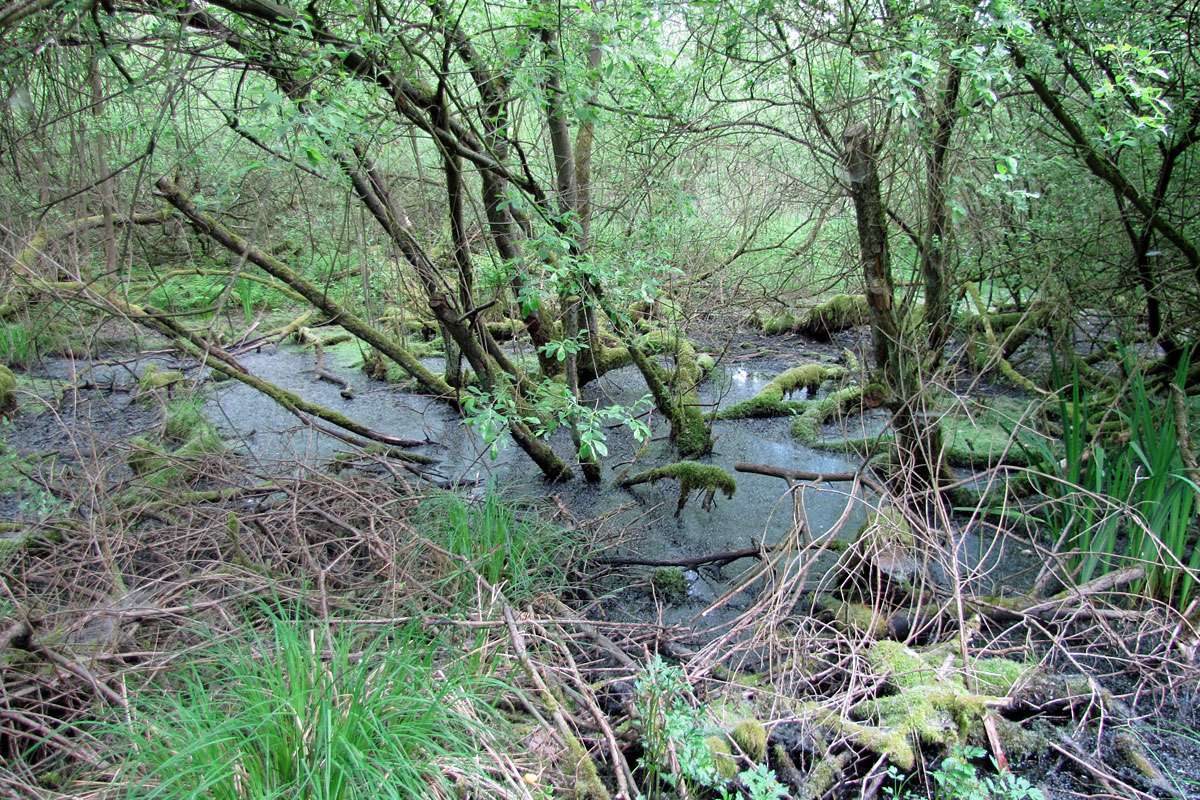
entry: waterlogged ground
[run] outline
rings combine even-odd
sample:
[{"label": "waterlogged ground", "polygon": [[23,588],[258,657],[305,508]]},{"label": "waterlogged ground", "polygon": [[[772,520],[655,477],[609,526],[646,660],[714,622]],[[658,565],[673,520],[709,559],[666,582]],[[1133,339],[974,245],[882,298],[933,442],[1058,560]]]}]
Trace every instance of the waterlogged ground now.
[{"label": "waterlogged ground", "polygon": [[[580,480],[549,486],[525,455],[505,439],[496,453],[447,405],[394,385],[369,379],[360,368],[358,348],[352,344],[329,349],[323,367],[350,385],[354,399],[344,398],[340,387],[317,377],[313,351],[288,345],[244,353],[238,360],[254,374],[352,418],[381,433],[430,442],[416,450],[435,460],[426,470],[439,482],[456,484],[480,495],[490,486],[512,496],[534,500],[554,498],[579,521],[605,518],[600,533],[618,543],[617,553],[650,559],[671,560],[740,549],[761,542],[771,546],[793,528],[798,501],[813,536],[838,528],[837,535],[847,539],[859,529],[869,510],[870,497],[850,501],[848,483],[809,486],[797,496],[780,479],[736,473],[738,488],[732,499],[719,496],[713,508],[705,510],[695,496],[676,518],[677,483],[668,480],[627,490],[614,485],[626,474],[677,460],[664,423],[651,414],[652,441],[640,446],[624,426],[610,428],[602,481],[594,486]],[[267,475],[325,468],[346,445],[333,437],[312,430],[267,397],[241,383],[206,384],[204,411],[233,449]],[[52,396],[64,386],[93,385],[84,402],[72,402],[71,429],[83,423],[94,440],[117,444],[154,426],[154,411],[136,399],[136,376],[151,362],[170,367],[169,360],[156,358],[114,363],[84,364],[61,359],[48,361],[32,372],[38,392]],[[703,460],[733,472],[735,463],[744,461],[824,472],[852,471],[859,465],[855,457],[805,447],[791,437],[787,418],[715,422],[713,454]],[[751,357],[719,366],[698,392],[707,412],[754,396],[781,368],[829,354]],[[755,561],[746,558],[728,565],[687,571],[688,597],[668,605],[665,622],[687,622],[728,591]],[[610,373],[586,388],[585,399],[603,404],[634,405],[646,393],[639,374],[630,366]],[[990,568],[1003,563],[1003,574],[1015,575],[1029,564],[1016,547],[995,546],[970,532],[960,538],[964,563]],[[62,445],[60,415],[44,414],[17,428],[20,447],[37,450]],[[647,579],[628,586],[614,604],[615,612],[635,618],[657,613],[646,569],[634,572]],[[878,430],[879,419],[853,419],[827,431],[830,436],[859,436]],[[718,620],[734,615],[753,598],[747,591],[723,605]],[[550,440],[564,458],[571,459],[571,442],[562,430]],[[441,359],[426,359],[426,366],[441,371]],[[820,563],[810,573],[816,583],[825,569]]]}]

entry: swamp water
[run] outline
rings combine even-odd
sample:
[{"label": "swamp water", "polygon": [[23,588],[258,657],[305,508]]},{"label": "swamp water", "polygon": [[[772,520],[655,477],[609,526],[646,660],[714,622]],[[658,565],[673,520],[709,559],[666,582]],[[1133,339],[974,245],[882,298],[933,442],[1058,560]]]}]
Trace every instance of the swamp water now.
[{"label": "swamp water", "polygon": [[[719,496],[710,510],[704,510],[696,494],[676,518],[677,483],[673,479],[625,490],[614,485],[622,476],[678,460],[659,415],[651,417],[653,440],[642,448],[623,426],[610,429],[601,483],[591,486],[578,477],[569,483],[548,486],[530,460],[506,438],[495,457],[474,430],[446,405],[391,384],[369,379],[359,368],[356,346],[330,348],[323,367],[347,383],[354,399],[343,398],[340,387],[316,377],[313,351],[292,346],[268,347],[239,356],[240,363],[256,375],[350,417],[383,434],[430,442],[415,450],[435,460],[425,470],[440,481],[458,484],[479,495],[489,486],[512,498],[534,501],[555,497],[578,521],[605,518],[599,534],[619,541],[618,554],[657,560],[681,559],[740,549],[761,541],[771,546],[793,528],[797,498],[780,479],[733,472],[734,463],[743,461],[824,472],[851,472],[859,465],[856,457],[802,446],[790,435],[788,418],[716,421],[713,453],[702,460],[727,469],[738,481],[734,497]],[[324,467],[346,446],[335,438],[310,429],[269,398],[234,380],[207,387],[204,414],[216,425],[228,445],[267,475]],[[870,508],[870,498],[849,503],[849,483],[806,485],[799,497],[811,536],[820,536],[836,526],[838,538],[849,538],[860,528]],[[665,623],[685,623],[736,584],[754,560],[742,559],[720,568],[706,567],[687,571],[688,598],[669,604],[662,617]],[[753,363],[718,369],[698,390],[706,412],[753,397],[778,372],[777,365]],[[98,364],[90,368],[64,360],[47,361],[35,375],[74,383],[85,370],[94,385],[130,385],[151,360],[168,367],[164,360],[148,358],[115,366]],[[1028,564],[1011,543],[1001,546],[968,532],[960,540],[960,561],[1010,574]],[[646,392],[640,376],[633,366],[609,373],[584,389],[586,402],[633,404]],[[655,610],[649,591],[624,592],[613,612],[642,620]],[[144,416],[130,394],[108,396],[105,414]],[[728,619],[752,600],[751,592],[741,592],[705,621],[706,625]],[[879,420],[851,420],[848,435],[874,433]],[[571,442],[563,430],[550,439],[556,450],[570,461]],[[817,582],[828,568],[820,563],[809,574]],[[427,367],[441,371],[441,358],[424,359]],[[832,554],[820,557],[832,564]]]}]

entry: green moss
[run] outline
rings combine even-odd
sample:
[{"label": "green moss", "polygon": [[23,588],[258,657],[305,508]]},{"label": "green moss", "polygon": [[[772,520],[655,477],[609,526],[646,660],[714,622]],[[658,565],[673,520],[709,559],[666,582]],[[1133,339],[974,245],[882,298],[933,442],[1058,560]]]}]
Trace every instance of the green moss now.
[{"label": "green moss", "polygon": [[692,492],[700,491],[704,494],[703,506],[707,509],[718,491],[731,498],[736,491],[736,481],[728,472],[717,466],[684,460],[638,473],[621,481],[620,486],[627,488],[646,483],[653,483],[665,479],[674,479],[679,481],[679,498],[676,515],[681,512]]},{"label": "green moss", "polygon": [[202,414],[200,402],[195,398],[177,399],[167,404],[164,414],[164,438],[181,444],[188,439],[200,429],[209,424]]},{"label": "green moss", "polygon": [[811,363],[792,368],[777,375],[752,398],[733,405],[715,415],[718,419],[735,419],[755,417],[785,416],[804,410],[808,404],[788,402],[786,397],[804,388],[813,393],[824,381],[844,378],[847,374],[846,369],[840,366]]},{"label": "green moss", "polygon": [[803,443],[811,445],[818,441],[820,428],[835,416],[843,413],[854,404],[864,399],[864,389],[860,386],[849,386],[830,393],[826,397],[808,402],[801,413],[793,420],[790,431],[792,435]]},{"label": "green moss", "polygon": [[1036,665],[1003,658],[984,658],[974,662],[974,674],[981,693],[999,696],[1007,696],[1014,687],[1036,669]]},{"label": "green moss", "polygon": [[778,314],[757,316],[756,321],[758,326],[765,334],[776,335],[792,332],[800,322],[799,318],[789,311]]},{"label": "green moss", "polygon": [[712,439],[707,422],[698,407],[698,400],[694,403],[688,403],[686,396],[681,402],[682,408],[680,409],[681,423],[676,432],[675,439],[676,446],[680,454],[686,457],[695,457],[704,455],[712,451]]},{"label": "green moss", "polygon": [[1031,466],[1031,459],[1011,433],[999,425],[977,420],[970,420],[956,415],[948,415],[941,420],[941,425],[947,460],[954,466],[969,467],[987,467],[1002,463],[1018,466]]},{"label": "green moss", "polygon": [[714,735],[705,738],[704,742],[711,756],[715,767],[719,775],[726,780],[733,780],[738,774],[738,766],[729,744],[723,737]]},{"label": "green moss", "polygon": [[903,690],[925,685],[938,679],[936,667],[930,664],[916,651],[899,642],[888,640],[883,640],[873,643],[865,655],[874,674],[886,680],[898,689]]},{"label": "green moss", "polygon": [[915,539],[909,523],[900,509],[893,505],[886,505],[877,510],[870,512],[858,534],[858,538],[870,537],[874,546],[895,546],[905,548],[915,547]]},{"label": "green moss", "polygon": [[183,372],[176,370],[161,370],[155,363],[150,363],[144,369],[139,379],[139,389],[143,392],[148,392],[168,387],[184,380]]},{"label": "green moss", "polygon": [[729,737],[752,762],[762,762],[766,759],[768,737],[766,727],[756,719],[745,719],[738,723],[730,732]]},{"label": "green moss", "polygon": [[14,374],[8,367],[0,365],[0,416],[6,416],[16,411],[18,406],[16,395],[17,380]]},{"label": "green moss", "polygon": [[566,752],[565,757],[570,774],[574,780],[573,795],[576,800],[610,800],[611,796],[600,778],[594,760],[574,735],[568,735],[566,743]]},{"label": "green moss", "polygon": [[839,294],[810,309],[799,323],[795,325],[794,331],[816,338],[828,340],[832,334],[849,328],[868,323],[870,319],[870,310],[865,295],[857,295]]},{"label": "green moss", "polygon": [[707,373],[714,369],[716,364],[715,358],[710,353],[700,353],[696,358],[696,365],[702,372]]},{"label": "green moss", "polygon": [[886,617],[869,604],[842,601],[828,595],[822,595],[817,602],[820,606],[833,615],[834,623],[842,630],[852,635],[873,638],[883,636],[887,628]]},{"label": "green moss", "polygon": [[682,569],[678,567],[664,567],[653,570],[651,582],[656,592],[670,602],[676,602],[687,597],[688,589],[688,583]]}]

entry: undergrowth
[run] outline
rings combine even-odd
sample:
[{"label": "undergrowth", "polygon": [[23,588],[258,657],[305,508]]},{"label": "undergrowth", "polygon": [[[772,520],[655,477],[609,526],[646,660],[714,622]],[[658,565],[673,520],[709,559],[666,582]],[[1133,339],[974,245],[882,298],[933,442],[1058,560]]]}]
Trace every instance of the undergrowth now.
[{"label": "undergrowth", "polygon": [[417,516],[431,521],[426,532],[434,542],[446,549],[451,556],[450,574],[447,581],[461,592],[474,592],[476,584],[473,572],[477,573],[493,586],[499,588],[510,602],[526,601],[541,593],[558,593],[567,580],[561,565],[572,561],[566,554],[573,542],[560,531],[534,515],[521,515],[515,506],[490,491],[480,502],[469,502],[454,494],[440,494],[426,501]]},{"label": "undergrowth", "polygon": [[[1077,380],[1059,406],[1062,424],[1062,458],[1043,443],[1037,461],[1058,468],[1035,477],[1043,501],[1034,515],[1052,541],[1062,540],[1072,554],[1067,564],[1075,580],[1082,583],[1117,569],[1140,565],[1146,576],[1134,584],[1132,589],[1185,610],[1195,593],[1194,572],[1200,568],[1200,543],[1197,539],[1198,486],[1191,479],[1181,451],[1172,404],[1151,396],[1142,373],[1129,361],[1127,388],[1114,416],[1118,423],[1115,436],[1106,424],[1102,410]],[[1182,370],[1175,383],[1181,387],[1187,376]]]},{"label": "undergrowth", "polygon": [[481,741],[497,733],[502,723],[487,699],[506,689],[495,680],[442,658],[441,643],[411,624],[365,640],[350,627],[333,629],[271,612],[265,636],[244,635],[203,648],[159,682],[134,696],[129,721],[109,728],[125,755],[121,773],[127,797],[219,800],[285,798],[320,800],[366,800],[376,798],[432,798],[456,796],[451,775],[473,776]]}]

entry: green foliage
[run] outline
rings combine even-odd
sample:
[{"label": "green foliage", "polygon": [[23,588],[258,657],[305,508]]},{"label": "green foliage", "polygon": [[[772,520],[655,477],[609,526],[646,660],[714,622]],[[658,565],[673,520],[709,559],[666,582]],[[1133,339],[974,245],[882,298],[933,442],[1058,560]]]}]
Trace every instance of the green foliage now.
[{"label": "green foliage", "polygon": [[19,498],[18,509],[23,516],[40,521],[62,512],[67,508],[65,502],[53,494],[41,483],[30,478],[36,463],[37,458],[24,455],[6,442],[13,423],[10,419],[0,417],[0,494],[14,495]]},{"label": "green foliage", "polygon": [[657,593],[669,602],[676,602],[687,597],[688,589],[688,583],[682,569],[678,567],[662,567],[654,570],[651,579],[651,583]]},{"label": "green foliage", "polygon": [[[1126,433],[1117,439],[1105,439],[1103,430],[1095,429],[1093,420],[1097,412],[1086,389],[1077,379],[1060,405],[1063,459],[1059,461],[1048,447],[1043,447],[1040,460],[1054,469],[1037,475],[1037,491],[1045,501],[1032,517],[1045,528],[1047,537],[1054,542],[1063,536],[1072,555],[1069,564],[1080,583],[1130,565],[1142,565],[1147,575],[1133,588],[1184,610],[1196,592],[1191,572],[1200,568],[1200,541],[1197,536],[1198,494],[1200,490],[1190,478],[1180,450],[1172,404],[1153,398],[1137,365],[1130,359],[1126,366],[1130,376],[1125,395],[1116,415]],[[1175,383],[1182,388],[1186,378],[1182,367]]]},{"label": "green foliage", "polygon": [[[981,776],[973,762],[986,756],[986,752],[980,748],[967,746],[953,749],[932,774],[934,791],[929,797],[933,800],[1044,800],[1044,794],[1026,779],[1007,771],[997,771],[995,775]],[[889,783],[882,788],[883,796],[892,800],[919,800],[923,795],[907,787],[911,778],[903,774],[894,766],[890,766],[887,772]]]},{"label": "green foliage", "polygon": [[[689,701],[689,688],[682,669],[668,664],[656,655],[644,666],[635,683],[635,711],[644,753],[638,763],[642,774],[646,800],[666,800],[673,797],[696,797],[700,789],[707,789],[723,800],[731,800],[739,796],[730,789],[729,782],[735,775],[753,800],[784,800],[789,794],[766,764],[756,763],[739,773],[729,745],[722,737],[710,734],[702,711]],[[760,723],[750,721],[758,727],[751,732],[739,726],[741,737],[751,744],[755,752],[751,752],[735,739],[750,758],[765,758],[766,734]],[[672,770],[672,756],[679,770]]]},{"label": "green foliage", "polygon": [[561,531],[541,521],[535,515],[520,515],[512,504],[504,502],[496,492],[490,490],[482,501],[469,503],[453,493],[440,494],[426,501],[419,516],[432,520],[427,534],[456,558],[449,566],[448,583],[466,597],[473,597],[476,590],[474,572],[502,591],[511,602],[527,602],[539,594],[560,592],[566,579],[563,564],[568,562],[572,540]]},{"label": "green foliage", "polygon": [[48,319],[43,319],[38,322],[14,322],[0,323],[0,365],[23,367],[28,366],[40,357],[60,346],[61,340]]},{"label": "green foliage", "polygon": [[109,734],[125,743],[121,777],[131,798],[250,800],[283,797],[340,800],[455,796],[446,765],[468,776],[476,773],[481,729],[501,724],[484,698],[503,688],[455,663],[438,662],[442,644],[411,625],[365,641],[349,625],[324,634],[300,620],[273,616],[265,640],[246,634],[206,647],[168,675],[166,680],[134,696],[129,721],[111,726]]}]

